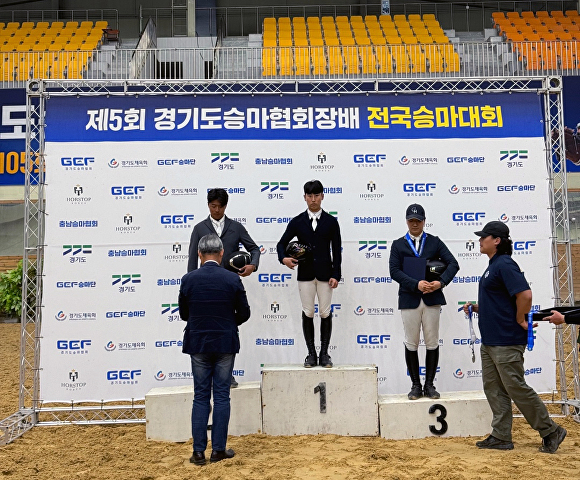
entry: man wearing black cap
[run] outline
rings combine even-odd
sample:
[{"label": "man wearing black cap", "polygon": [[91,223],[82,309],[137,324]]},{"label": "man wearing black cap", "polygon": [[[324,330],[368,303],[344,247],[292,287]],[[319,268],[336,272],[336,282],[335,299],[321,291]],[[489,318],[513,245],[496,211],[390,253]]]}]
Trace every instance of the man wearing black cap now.
[{"label": "man wearing black cap", "polygon": [[[423,396],[435,399],[440,397],[433,383],[438,365],[439,351],[439,322],[441,306],[447,304],[441,288],[449,284],[459,269],[458,262],[443,242],[437,237],[424,232],[425,212],[420,204],[411,204],[406,211],[408,233],[393,242],[389,262],[391,276],[399,285],[398,307],[401,311],[405,336],[405,359],[412,384],[412,388],[408,395],[409,400],[415,400]],[[421,385],[418,352],[421,328],[426,348],[425,373],[424,390]],[[427,274],[428,261],[441,260],[442,271],[435,279]]]},{"label": "man wearing black cap", "polygon": [[[298,265],[297,277],[302,308],[302,328],[308,351],[303,367],[310,368],[318,365],[328,368],[333,366],[328,350],[332,329],[332,316],[331,307],[332,293],[341,278],[341,238],[339,225],[337,219],[323,210],[320,205],[324,197],[322,182],[314,179],[304,184],[304,199],[307,204],[307,210],[291,220],[277,245],[278,260],[292,270]],[[289,256],[286,250],[289,243],[296,236],[301,244],[310,246],[311,252],[303,260],[299,261]],[[320,354],[317,359],[314,340],[314,325],[315,297],[318,297],[321,324],[320,329],[321,343]]]},{"label": "man wearing black cap", "polygon": [[[472,306],[473,311],[478,312],[481,337],[481,348],[482,376],[484,391],[493,414],[492,423],[492,432],[485,440],[476,442],[476,447],[489,449],[510,450],[514,448],[512,441],[512,399],[531,427],[539,432],[543,440],[539,451],[546,453],[554,453],[567,434],[566,430],[551,420],[545,406],[534,390],[526,384],[523,355],[527,342],[527,316],[532,304],[532,293],[528,283],[516,262],[511,258],[512,250],[512,241],[509,236],[509,228],[503,222],[493,221],[486,224],[482,230],[474,233],[479,236],[480,252],[489,256],[489,263],[479,282],[478,304]],[[470,304],[466,304],[464,310],[467,314]]]}]

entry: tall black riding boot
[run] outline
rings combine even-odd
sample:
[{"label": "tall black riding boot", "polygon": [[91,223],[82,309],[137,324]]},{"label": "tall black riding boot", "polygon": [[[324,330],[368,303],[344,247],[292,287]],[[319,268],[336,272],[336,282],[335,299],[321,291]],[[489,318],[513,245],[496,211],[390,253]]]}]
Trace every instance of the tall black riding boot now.
[{"label": "tall black riding boot", "polygon": [[422,388],[420,380],[419,363],[418,352],[409,350],[405,345],[405,359],[409,374],[412,382],[412,386],[411,390],[408,394],[408,398],[411,400],[415,400],[423,396],[422,392]]},{"label": "tall black riding boot", "polygon": [[440,399],[440,394],[436,390],[433,384],[437,369],[438,365],[439,353],[439,346],[435,350],[426,350],[426,372],[424,390],[424,396],[433,399]]},{"label": "tall black riding boot", "polygon": [[332,314],[331,312],[327,318],[321,318],[321,348],[319,358],[319,365],[330,369],[333,365],[331,358],[328,354],[328,349],[330,341],[332,330]]},{"label": "tall black riding boot", "polygon": [[317,358],[314,340],[314,325],[312,317],[307,317],[303,311],[302,314],[302,323],[303,333],[308,351],[308,354],[305,359],[304,363],[304,367],[309,368],[313,367],[317,365]]}]

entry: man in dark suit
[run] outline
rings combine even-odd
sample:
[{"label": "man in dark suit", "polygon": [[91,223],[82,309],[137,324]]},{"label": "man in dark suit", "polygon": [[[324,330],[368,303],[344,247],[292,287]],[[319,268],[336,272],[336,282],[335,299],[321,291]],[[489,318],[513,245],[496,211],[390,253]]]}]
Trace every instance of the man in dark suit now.
[{"label": "man in dark suit", "polygon": [[[251,262],[239,270],[238,274],[243,278],[258,270],[260,255],[260,250],[241,223],[226,217],[225,212],[228,202],[229,195],[223,188],[216,188],[208,191],[207,200],[210,213],[209,217],[195,225],[190,239],[188,267],[187,271],[190,272],[198,268],[198,243],[200,238],[211,233],[217,233],[224,245],[224,255],[221,266],[235,252],[239,251],[239,244],[242,243],[244,247],[251,255]],[[238,384],[234,376],[231,376],[231,387],[236,388]]]},{"label": "man in dark suit", "polygon": [[212,233],[201,238],[198,243],[198,254],[201,261],[201,268],[188,273],[182,278],[179,295],[179,307],[180,317],[188,322],[184,332],[182,352],[191,355],[192,370],[194,381],[194,396],[192,414],[193,455],[189,461],[201,466],[207,462],[204,454],[207,444],[207,428],[210,410],[210,399],[213,389],[212,444],[210,463],[233,457],[234,451],[226,448],[227,435],[230,412],[230,383],[235,355],[239,350],[238,326],[247,321],[250,316],[250,309],[241,280],[236,274],[220,267],[224,252],[222,242],[216,234]]},{"label": "man in dark suit", "polygon": [[[389,262],[391,276],[399,285],[398,307],[401,311],[405,336],[405,357],[408,370],[412,383],[412,388],[408,395],[409,400],[414,400],[424,396],[435,399],[440,397],[433,384],[438,364],[439,354],[439,322],[441,306],[446,304],[442,289],[450,283],[459,269],[458,262],[445,245],[438,237],[423,232],[425,221],[425,211],[421,205],[414,204],[407,207],[406,218],[409,231],[405,236],[393,241]],[[447,266],[437,279],[429,282],[426,278],[426,260],[440,260]],[[426,348],[425,375],[424,390],[421,386],[418,353],[421,329],[422,329]]]},{"label": "man in dark suit", "polygon": [[[307,369],[318,365],[328,368],[333,366],[328,350],[332,329],[332,316],[331,309],[332,291],[337,287],[341,277],[341,238],[338,220],[320,208],[324,196],[322,182],[313,179],[304,185],[304,196],[308,209],[291,220],[277,245],[278,260],[292,270],[298,265],[298,284],[302,307],[302,326],[308,352],[304,365]],[[287,245],[295,236],[301,244],[308,245],[312,251],[300,262],[286,254]],[[321,325],[320,329],[321,343],[320,354],[318,360],[314,342],[314,325],[313,320],[316,295],[318,297]]]},{"label": "man in dark suit", "polygon": [[187,271],[189,272],[198,268],[197,246],[200,238],[211,233],[217,233],[223,243],[224,249],[224,260],[228,258],[232,253],[239,251],[239,244],[242,243],[244,247],[251,255],[251,262],[240,270],[239,275],[243,277],[248,276],[258,269],[260,257],[260,249],[252,239],[243,225],[236,221],[229,218],[225,215],[225,211],[228,204],[228,194],[222,187],[209,190],[207,198],[210,215],[204,220],[195,225],[190,239],[189,252],[189,258]]}]

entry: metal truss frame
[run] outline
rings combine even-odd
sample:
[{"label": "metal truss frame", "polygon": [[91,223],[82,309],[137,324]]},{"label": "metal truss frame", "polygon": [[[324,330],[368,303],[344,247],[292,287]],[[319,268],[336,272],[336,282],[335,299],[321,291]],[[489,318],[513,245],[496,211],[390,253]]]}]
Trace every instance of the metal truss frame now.
[{"label": "metal truss frame", "polygon": [[[45,192],[45,149],[44,133],[46,101],[52,96],[107,96],[237,94],[257,95],[264,94],[306,94],[310,95],[347,94],[449,94],[536,93],[544,98],[546,162],[549,174],[550,198],[550,214],[552,233],[552,262],[555,304],[560,305],[573,305],[573,293],[566,176],[563,132],[562,85],[561,77],[487,77],[483,78],[468,78],[357,80],[348,79],[317,81],[275,80],[254,82],[212,81],[147,81],[137,80],[99,81],[81,80],[77,81],[61,80],[29,81],[27,85],[27,116],[25,196],[25,227],[23,299],[21,334],[19,410],[0,422],[0,446],[9,443],[36,425],[145,423],[145,410],[143,402],[117,402],[93,404],[42,405],[39,380],[40,337],[44,248]],[[576,326],[557,327],[556,337],[557,389],[549,403],[562,405],[562,414],[571,414],[579,422],[580,390],[576,341]]]}]

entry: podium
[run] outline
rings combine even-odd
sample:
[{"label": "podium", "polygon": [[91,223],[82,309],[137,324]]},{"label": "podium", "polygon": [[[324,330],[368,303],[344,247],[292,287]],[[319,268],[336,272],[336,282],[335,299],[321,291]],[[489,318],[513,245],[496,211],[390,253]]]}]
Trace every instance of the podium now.
[{"label": "podium", "polygon": [[[483,391],[453,392],[441,392],[441,398],[435,400],[426,398],[410,401],[406,395],[378,395],[377,370],[374,365],[339,365],[329,369],[320,367],[305,368],[301,365],[265,365],[262,369],[262,382],[241,382],[239,387],[231,390],[231,414],[228,433],[235,436],[258,433],[277,435],[331,434],[351,436],[381,436],[387,439],[412,439],[432,436],[447,437],[482,436],[490,433],[492,414]],[[154,388],[145,395],[147,440],[185,442],[191,438],[191,415],[193,396],[193,385],[176,387]]]},{"label": "podium", "polygon": [[379,395],[379,410],[381,437],[395,440],[402,439],[424,438],[429,436],[452,437],[481,436],[489,434],[491,427],[492,413],[483,391],[469,391],[465,392],[443,392],[440,399],[423,398],[411,401],[407,399],[407,395]]},{"label": "podium", "polygon": [[378,436],[378,395],[377,370],[374,365],[340,365],[329,369],[320,367],[306,368],[300,365],[265,365],[262,369],[262,400],[263,432],[270,435],[333,434],[349,436]]},{"label": "podium", "polygon": [[[146,436],[148,440],[176,442],[185,442],[192,438],[191,423],[192,404],[194,392],[193,385],[151,389],[145,396],[146,420]],[[229,435],[238,436],[262,432],[262,424],[260,382],[246,382],[240,384],[238,388],[230,389],[231,407],[230,419],[228,431]],[[212,416],[210,411],[209,426],[212,421]]]}]

